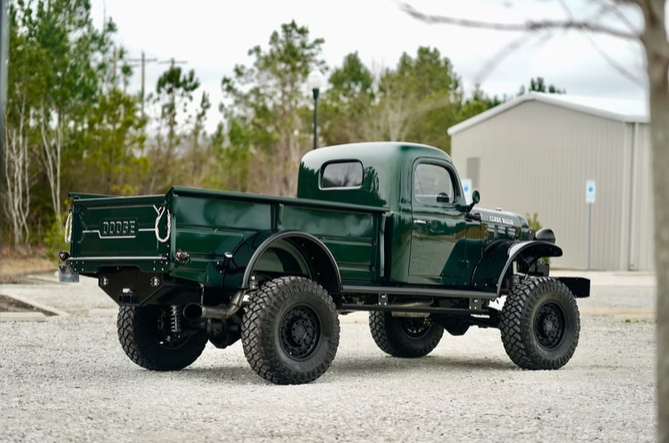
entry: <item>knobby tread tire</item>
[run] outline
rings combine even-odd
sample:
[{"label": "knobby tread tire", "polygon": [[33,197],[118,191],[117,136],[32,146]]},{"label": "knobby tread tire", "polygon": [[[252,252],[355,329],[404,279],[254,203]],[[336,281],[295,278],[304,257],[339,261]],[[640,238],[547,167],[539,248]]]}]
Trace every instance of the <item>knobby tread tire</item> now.
[{"label": "knobby tread tire", "polygon": [[[514,363],[521,368],[532,370],[554,370],[563,367],[572,357],[578,344],[580,329],[580,315],[574,295],[561,281],[548,277],[541,277],[528,280],[515,286],[505,301],[500,318],[500,328],[502,341],[507,354]],[[558,303],[562,309],[566,320],[565,335],[561,344],[555,350],[547,350],[538,343],[534,331],[534,317],[539,307],[546,301]]]},{"label": "knobby tread tire", "polygon": [[426,336],[416,339],[411,339],[403,333],[400,327],[400,322],[403,317],[393,317],[390,312],[372,311],[369,315],[369,323],[371,335],[379,348],[386,353],[394,357],[405,358],[415,358],[424,357],[434,350],[439,343],[443,335],[444,331],[443,327],[435,324],[430,325],[430,329]]},{"label": "knobby tread tire", "polygon": [[[256,293],[251,298],[249,304],[246,308],[242,322],[242,342],[244,353],[251,367],[259,376],[272,383],[281,385],[310,383],[326,372],[336,355],[340,337],[340,325],[336,307],[331,297],[323,287],[310,279],[290,276],[277,278],[268,282]],[[320,345],[306,361],[293,361],[282,348],[279,334],[281,318],[288,308],[304,302],[320,316],[322,337]]]},{"label": "knobby tread tire", "polygon": [[127,306],[120,306],[117,318],[117,331],[120,344],[125,353],[135,364],[146,369],[156,371],[173,371],[180,370],[194,363],[202,353],[208,341],[208,335],[202,331],[190,336],[180,347],[172,349],[163,347],[156,338],[155,331],[158,327],[156,310],[161,309],[156,306],[139,307]]}]

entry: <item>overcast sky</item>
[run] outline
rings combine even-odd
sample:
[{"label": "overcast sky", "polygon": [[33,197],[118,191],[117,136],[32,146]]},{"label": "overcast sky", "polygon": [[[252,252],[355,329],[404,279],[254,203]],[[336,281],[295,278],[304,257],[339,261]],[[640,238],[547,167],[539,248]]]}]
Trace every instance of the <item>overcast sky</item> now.
[{"label": "overcast sky", "polygon": [[[271,33],[282,24],[294,19],[300,25],[307,25],[313,38],[324,37],[323,56],[330,66],[339,65],[346,54],[357,51],[368,66],[394,66],[402,52],[414,53],[419,46],[435,46],[452,61],[455,71],[462,77],[466,90],[470,91],[478,77],[485,92],[498,95],[513,94],[532,77],[543,76],[546,80],[574,95],[639,99],[645,96],[645,90],[624,77],[603,58],[588,37],[576,32],[556,32],[547,40],[530,39],[528,44],[510,54],[482,77],[481,71],[510,41],[518,39],[518,34],[468,29],[442,25],[428,25],[416,20],[400,10],[397,2],[390,0],[243,0],[93,0],[93,12],[96,22],[101,24],[105,13],[114,19],[119,29],[118,41],[128,49],[131,57],[139,57],[143,50],[149,58],[185,60],[187,68],[195,70],[204,88],[211,94],[213,106],[207,126],[211,130],[220,119],[217,108],[220,98],[220,79],[230,73],[235,64],[249,64],[248,49],[257,44],[266,46]],[[530,19],[561,18],[566,14],[560,0],[407,0],[415,7],[425,12],[446,14],[456,17],[501,22],[522,22]],[[595,44],[633,74],[643,78],[643,60],[640,45],[611,37],[595,36]],[[573,14],[579,17],[589,16],[599,10],[588,0],[565,0]],[[147,90],[154,90],[157,78],[167,65],[147,64]],[[613,18],[609,18],[610,25],[625,29],[625,25]],[[137,68],[133,88],[139,90],[140,78]],[[634,11],[626,11],[631,20],[639,22]]]}]

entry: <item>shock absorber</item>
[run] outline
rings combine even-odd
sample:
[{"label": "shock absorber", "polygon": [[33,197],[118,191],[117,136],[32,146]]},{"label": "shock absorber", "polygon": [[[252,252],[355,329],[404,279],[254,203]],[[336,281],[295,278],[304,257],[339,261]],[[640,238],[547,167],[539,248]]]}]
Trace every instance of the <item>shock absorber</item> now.
[{"label": "shock absorber", "polygon": [[182,322],[181,311],[177,305],[171,305],[171,332],[175,334],[181,333],[182,329],[181,322]]}]

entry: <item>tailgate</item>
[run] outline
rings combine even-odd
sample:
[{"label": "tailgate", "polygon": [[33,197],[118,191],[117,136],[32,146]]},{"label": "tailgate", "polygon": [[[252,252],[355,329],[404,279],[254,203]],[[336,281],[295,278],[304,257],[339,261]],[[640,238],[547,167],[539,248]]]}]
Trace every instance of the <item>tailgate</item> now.
[{"label": "tailgate", "polygon": [[[138,266],[148,271],[154,269],[157,263],[162,271],[167,264],[170,240],[167,228],[166,195],[127,197],[94,196],[82,194],[72,194],[73,201],[70,261],[79,272],[93,272],[103,266]],[[156,221],[159,217],[158,234],[163,241],[159,241],[156,231]]]}]

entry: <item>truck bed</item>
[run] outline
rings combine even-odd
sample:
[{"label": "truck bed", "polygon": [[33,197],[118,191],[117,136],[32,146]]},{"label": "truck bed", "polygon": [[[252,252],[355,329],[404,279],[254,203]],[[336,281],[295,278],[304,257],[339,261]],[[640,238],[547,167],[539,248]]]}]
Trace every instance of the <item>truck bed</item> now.
[{"label": "truck bed", "polygon": [[[71,260],[74,270],[84,275],[94,275],[102,268],[135,266],[146,272],[166,272],[173,276],[210,284],[221,284],[220,275],[215,268],[215,263],[223,259],[225,252],[234,252],[248,238],[264,231],[275,232],[293,230],[309,233],[320,239],[331,251],[339,266],[343,283],[362,284],[376,280],[381,274],[382,218],[386,210],[382,208],[302,199],[181,187],[173,187],[166,194],[134,197],[105,196],[73,193],[73,214]],[[187,251],[192,259],[187,265],[177,263],[174,254],[179,249]],[[168,213],[170,221],[168,233]]]}]

